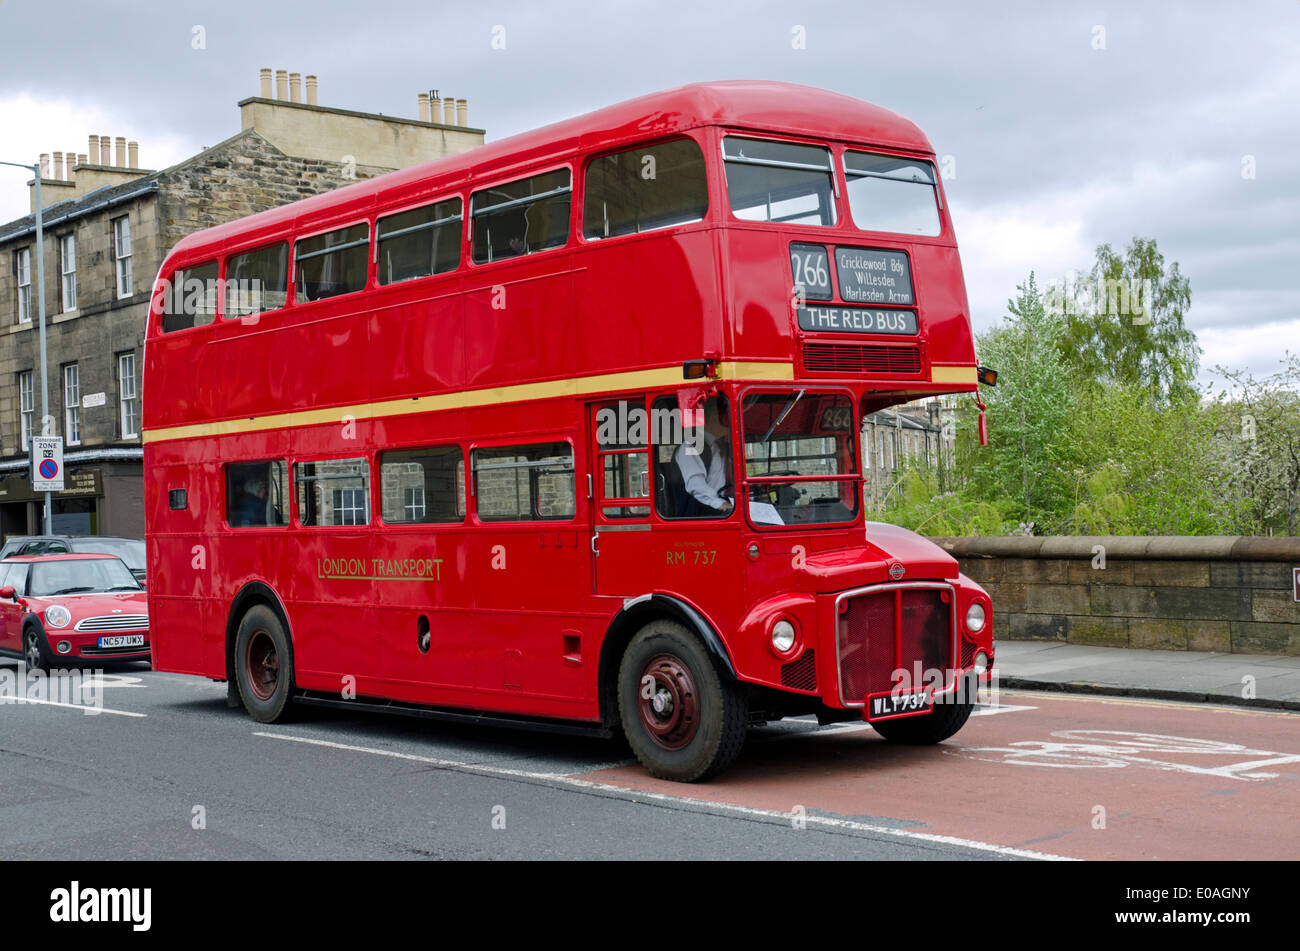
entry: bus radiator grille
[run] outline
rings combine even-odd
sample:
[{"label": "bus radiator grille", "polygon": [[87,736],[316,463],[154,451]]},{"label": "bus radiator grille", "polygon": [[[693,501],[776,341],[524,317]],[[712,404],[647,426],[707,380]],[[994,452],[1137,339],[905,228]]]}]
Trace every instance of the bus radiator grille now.
[{"label": "bus radiator grille", "polygon": [[[898,686],[907,689],[925,686],[928,679],[937,676],[947,677],[952,661],[951,595],[941,589],[921,588],[894,588],[851,598],[847,602],[847,609],[840,619],[838,644],[841,696],[848,703],[861,703],[868,694],[888,692]],[[901,681],[895,682],[895,670],[901,671]]]},{"label": "bus radiator grille", "polygon": [[800,691],[816,692],[815,652],[813,649],[808,649],[796,660],[781,666],[781,681],[783,686]]},{"label": "bus radiator grille", "polygon": [[864,345],[808,343],[803,346],[803,359],[805,370],[810,372],[833,373],[860,373],[882,375],[921,375],[923,366],[919,345]]}]

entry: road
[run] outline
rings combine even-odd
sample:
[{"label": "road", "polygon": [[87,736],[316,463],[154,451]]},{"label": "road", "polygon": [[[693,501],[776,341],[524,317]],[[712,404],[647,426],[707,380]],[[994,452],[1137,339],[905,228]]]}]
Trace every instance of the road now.
[{"label": "road", "polygon": [[[0,703],[0,859],[258,859],[543,858],[750,859],[1300,859],[1300,826],[1293,820],[1300,786],[1300,715],[1178,703],[1003,691],[998,708],[981,707],[961,733],[939,747],[891,747],[862,723],[823,728],[799,719],[754,730],[738,764],[711,783],[686,786],[652,780],[617,743],[342,711],[305,710],[294,722],[266,727],[225,706],[225,686],[136,665],[110,671],[102,692],[103,713],[37,702]],[[0,660],[0,683],[18,676],[19,666]]]}]

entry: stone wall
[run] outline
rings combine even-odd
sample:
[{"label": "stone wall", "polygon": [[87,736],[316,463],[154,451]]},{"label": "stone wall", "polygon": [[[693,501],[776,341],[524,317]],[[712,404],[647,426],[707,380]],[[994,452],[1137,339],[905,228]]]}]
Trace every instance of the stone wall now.
[{"label": "stone wall", "polygon": [[1300,603],[1296,602],[1292,570],[1300,566],[1300,538],[1172,537],[1069,537],[933,538],[958,559],[963,572],[986,588],[993,600],[995,636],[1014,640],[1053,640],[1075,644],[1159,649],[1300,655]]}]

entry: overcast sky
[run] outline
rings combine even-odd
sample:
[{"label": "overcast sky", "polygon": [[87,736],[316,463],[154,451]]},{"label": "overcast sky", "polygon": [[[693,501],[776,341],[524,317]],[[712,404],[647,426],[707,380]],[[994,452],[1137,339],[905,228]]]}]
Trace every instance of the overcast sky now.
[{"label": "overcast sky", "polygon": [[[1290,0],[1214,3],[934,2],[546,2],[269,2],[56,4],[5,0],[0,5],[0,160],[33,161],[40,152],[85,150],[88,132],[137,139],[143,166],[162,168],[239,131],[238,100],[257,93],[260,66],[319,75],[321,105],[415,117],[417,91],[433,88],[469,100],[469,121],[495,139],[640,94],[703,79],[757,78],[791,81],[835,90],[894,109],[918,123],[957,174],[946,182],[977,330],[997,322],[1017,284],[1034,269],[1042,284],[1090,266],[1097,244],[1125,245],[1135,234],[1152,238],[1192,281],[1190,323],[1203,346],[1202,367],[1219,363],[1270,372],[1284,347],[1300,348],[1300,3]],[[29,203],[21,170],[0,168],[0,222],[25,214]]]}]

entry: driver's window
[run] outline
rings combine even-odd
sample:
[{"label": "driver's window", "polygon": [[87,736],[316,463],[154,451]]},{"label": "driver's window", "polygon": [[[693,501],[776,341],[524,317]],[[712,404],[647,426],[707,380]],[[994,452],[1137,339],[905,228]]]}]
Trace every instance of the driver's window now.
[{"label": "driver's window", "polygon": [[693,410],[681,408],[676,395],[658,398],[651,408],[650,425],[652,435],[656,510],[662,518],[727,518],[734,510],[734,458],[732,450],[730,409],[726,396],[716,395],[702,400]]}]

